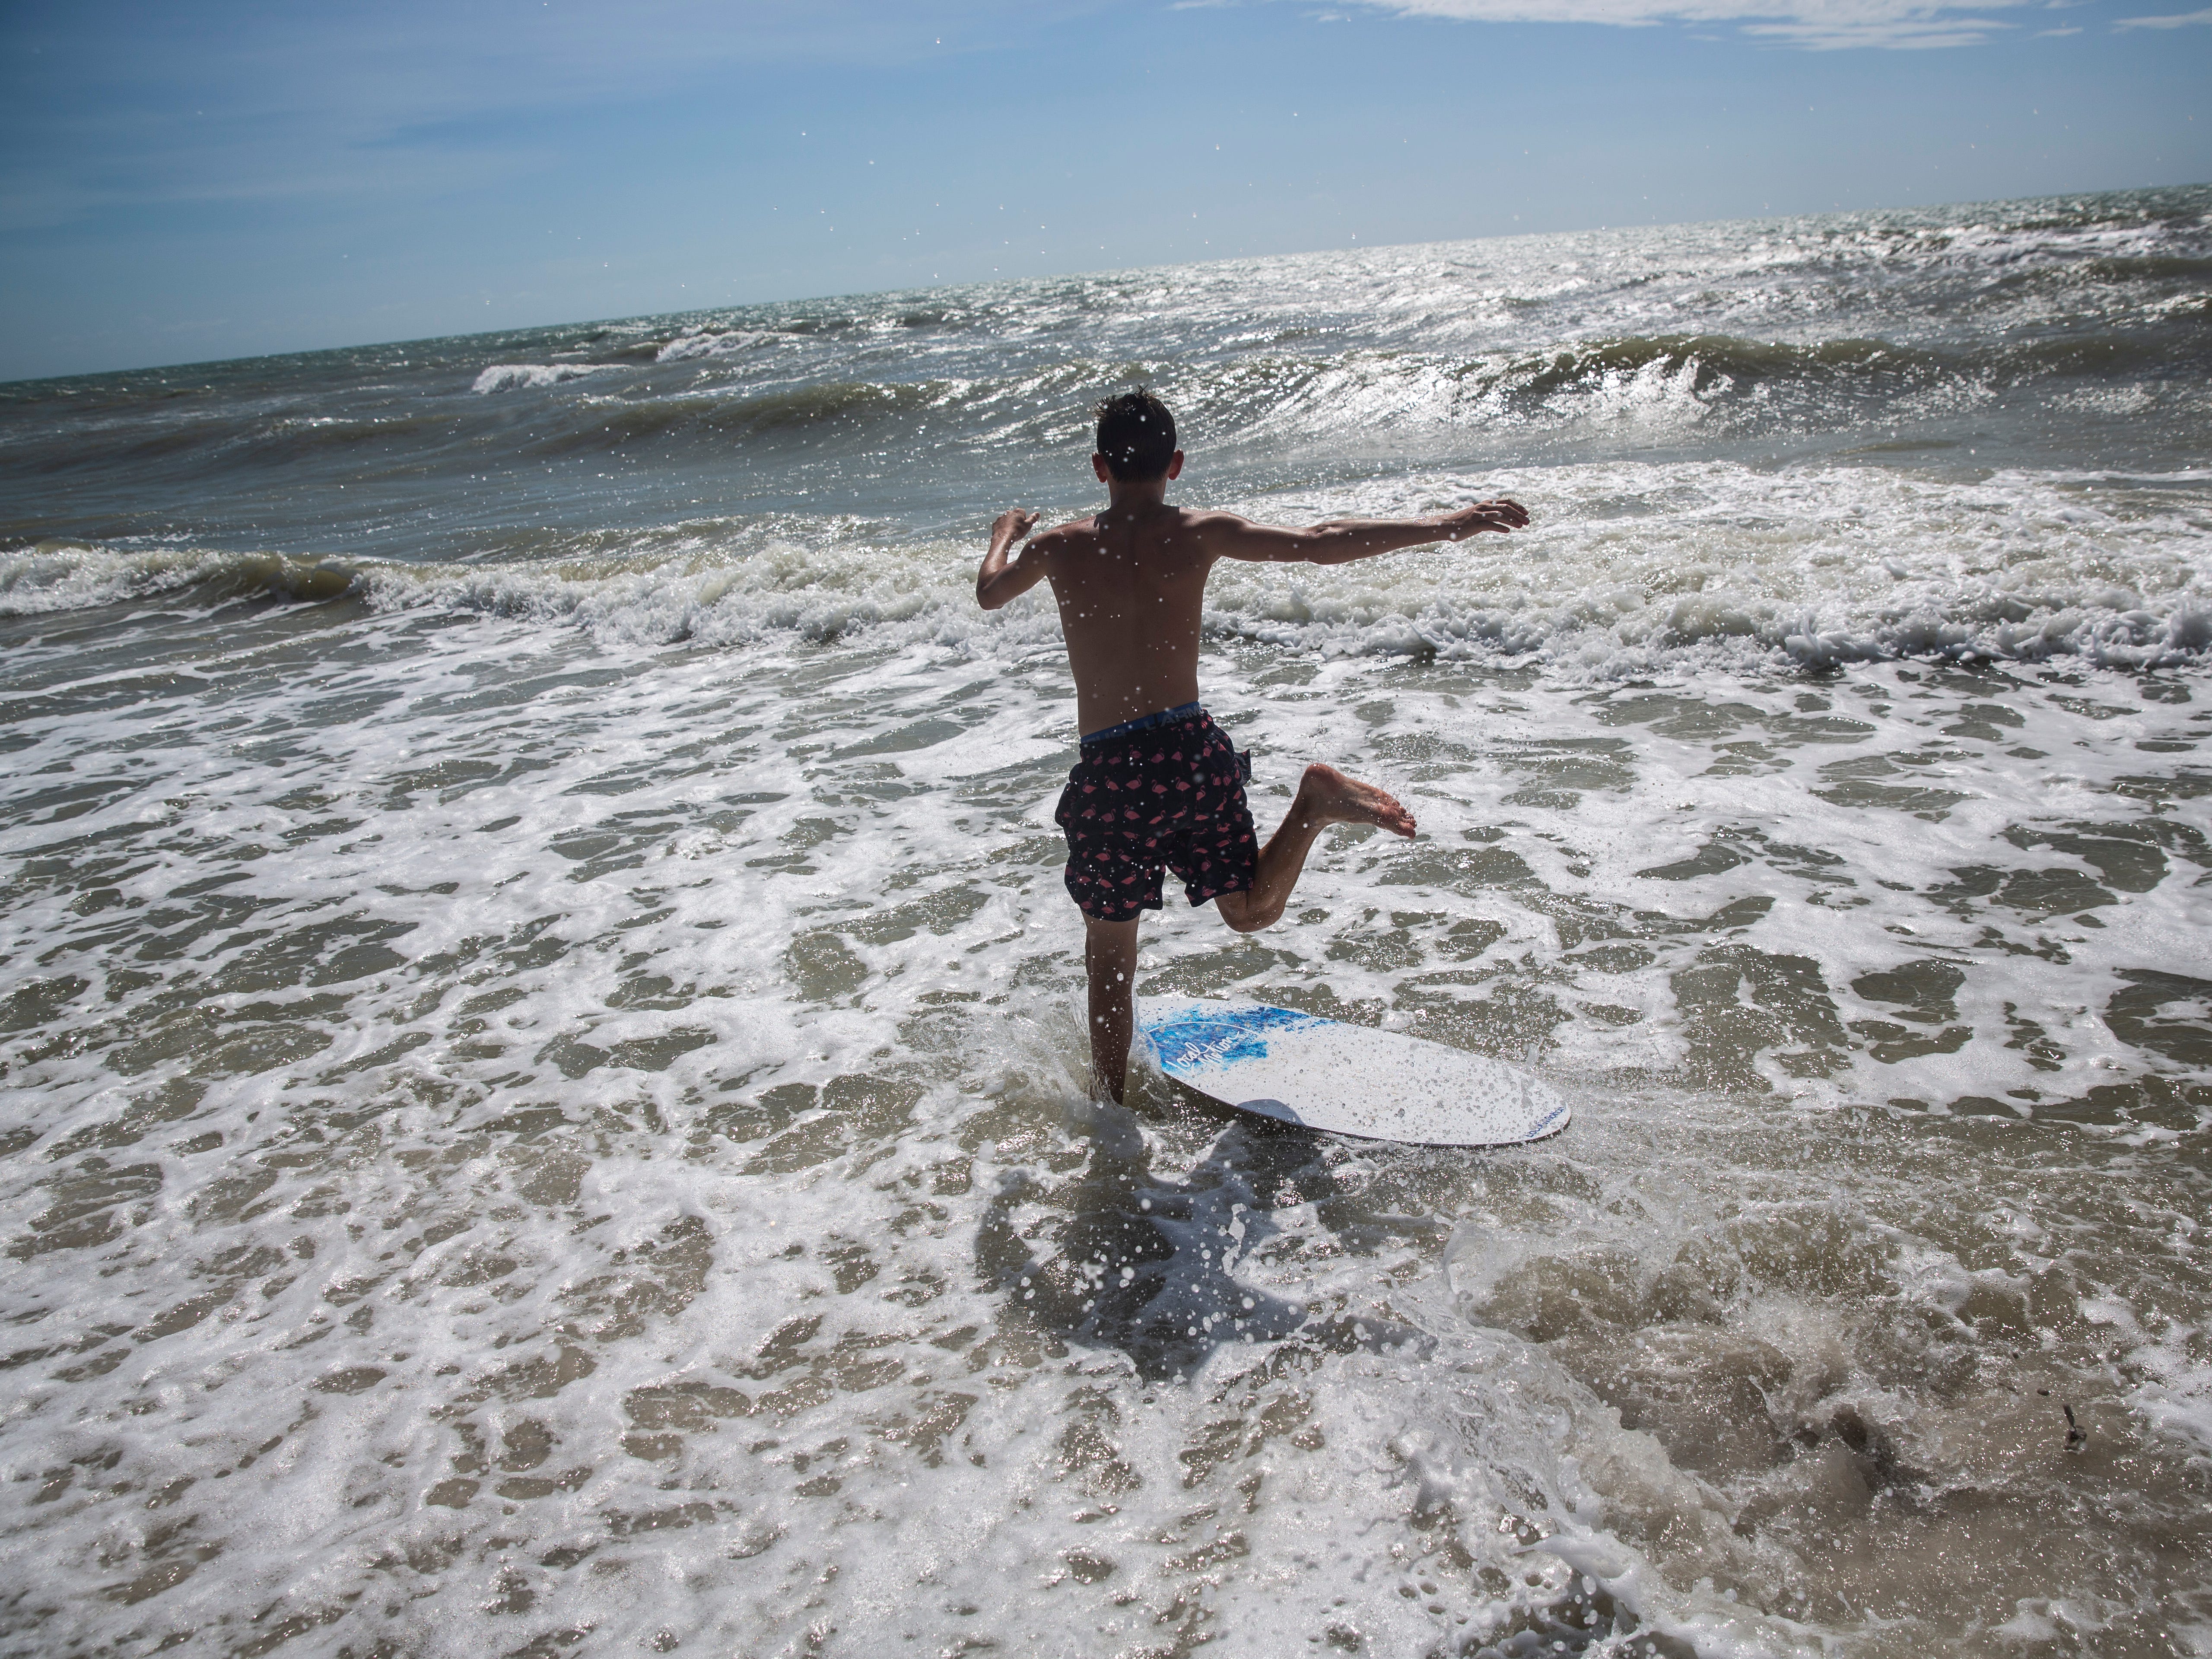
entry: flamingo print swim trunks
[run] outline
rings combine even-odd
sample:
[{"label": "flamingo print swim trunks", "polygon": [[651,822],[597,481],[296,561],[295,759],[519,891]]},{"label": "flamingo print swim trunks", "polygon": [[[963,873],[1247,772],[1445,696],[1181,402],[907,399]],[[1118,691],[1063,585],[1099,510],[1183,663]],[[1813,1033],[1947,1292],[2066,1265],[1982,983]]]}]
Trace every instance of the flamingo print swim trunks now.
[{"label": "flamingo print swim trunks", "polygon": [[1244,791],[1250,764],[1202,708],[1194,703],[1086,736],[1054,815],[1070,845],[1064,882],[1085,915],[1101,921],[1124,921],[1161,906],[1164,871],[1173,870],[1194,907],[1253,885],[1259,849]]}]

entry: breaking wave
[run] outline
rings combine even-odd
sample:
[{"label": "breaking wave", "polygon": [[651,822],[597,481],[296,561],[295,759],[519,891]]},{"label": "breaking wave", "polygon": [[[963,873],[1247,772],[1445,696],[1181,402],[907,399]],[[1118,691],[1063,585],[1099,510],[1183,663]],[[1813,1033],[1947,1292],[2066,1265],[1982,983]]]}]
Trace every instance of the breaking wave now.
[{"label": "breaking wave", "polygon": [[[1709,465],[1565,467],[1513,483],[1540,513],[1531,535],[1340,568],[1225,565],[1216,572],[1205,623],[1211,636],[1309,655],[1516,659],[1577,674],[1648,673],[1717,652],[1816,665],[1898,657],[2021,661],[2071,656],[2104,666],[2148,670],[2199,659],[2212,645],[2212,599],[2197,565],[2210,531],[2169,501],[2176,479],[2022,475],[1901,491],[1887,472],[1849,466],[1778,475]],[[148,602],[212,609],[247,600],[323,601],[348,597],[382,610],[489,614],[589,630],[612,641],[734,647],[776,637],[1018,648],[1057,636],[1051,605],[1036,595],[992,617],[973,606],[973,547],[947,540],[888,541],[867,521],[700,521],[643,532],[538,537],[524,555],[463,566],[48,543],[0,557],[0,616]],[[1407,500],[1401,486],[1246,505],[1285,518],[1422,510],[1466,490],[1458,480],[1430,477]]]}]

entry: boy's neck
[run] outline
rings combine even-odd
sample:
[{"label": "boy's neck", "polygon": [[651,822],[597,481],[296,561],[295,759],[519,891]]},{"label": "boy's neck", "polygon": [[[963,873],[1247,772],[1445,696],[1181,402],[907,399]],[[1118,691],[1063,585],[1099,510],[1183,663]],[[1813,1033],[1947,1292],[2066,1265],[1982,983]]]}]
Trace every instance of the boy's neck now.
[{"label": "boy's neck", "polygon": [[1164,477],[1150,480],[1127,481],[1109,478],[1108,483],[1109,502],[1108,511],[1115,514],[1139,513],[1163,506],[1169,480]]}]

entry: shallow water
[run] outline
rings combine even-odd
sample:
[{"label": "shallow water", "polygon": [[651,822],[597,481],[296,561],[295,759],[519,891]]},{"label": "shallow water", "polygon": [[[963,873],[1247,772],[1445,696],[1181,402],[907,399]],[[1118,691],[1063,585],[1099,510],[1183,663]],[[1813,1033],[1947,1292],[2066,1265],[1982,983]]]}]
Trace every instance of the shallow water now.
[{"label": "shallow water", "polygon": [[[582,377],[508,375],[512,338],[421,347],[428,450],[270,459],[247,442],[267,387],[338,421],[364,392],[342,355],[210,371],[180,399],[133,377],[9,389],[6,568],[0,828],[5,1371],[0,1650],[11,1653],[920,1652],[2165,1654],[2212,1647],[2212,1293],[2204,1236],[2212,1092],[2210,458],[2172,360],[2203,353],[2203,192],[1965,212],[1921,267],[1918,222],[1832,221],[1337,256],[1113,279],[1087,315],[1050,284],[957,295],[966,403],[916,404],[924,446],[694,422],[597,495],[511,436],[591,420],[603,374],[647,410],[705,364],[722,407],[770,395],[732,337],[782,313],[602,331],[656,343]],[[1415,844],[1334,831],[1279,930],[1242,937],[1177,904],[1146,927],[1140,990],[1255,996],[1536,1066],[1576,1103],[1564,1137],[1498,1153],[1389,1148],[1234,1119],[1142,1069],[1125,1109],[1084,1102],[1079,939],[1050,815],[1074,716],[1048,607],[973,611],[974,530],[1006,494],[1038,501],[1114,345],[1145,310],[1168,317],[1199,445],[1208,385],[1258,385],[1214,497],[1272,517],[1413,509],[1510,488],[1537,514],[1528,537],[1334,571],[1223,573],[1208,621],[1207,701],[1255,761],[1263,827],[1314,756],[1388,782],[1422,820]],[[1510,402],[1358,406],[1493,348],[1589,362],[1698,295],[1799,352],[1762,408],[1662,353]],[[1883,323],[1952,377],[1919,434],[1983,422],[1973,465],[1866,448],[1843,348]],[[1969,386],[2029,327],[2165,343],[2076,382]],[[1444,302],[1434,271],[1560,266],[1613,270],[1563,309]],[[938,371],[901,320],[808,371],[887,388]],[[1238,337],[1297,314],[1317,343],[1285,369]],[[2090,392],[2133,416],[2038,423]],[[859,505],[763,502],[836,477]],[[341,484],[404,508],[362,520],[335,506]]]}]

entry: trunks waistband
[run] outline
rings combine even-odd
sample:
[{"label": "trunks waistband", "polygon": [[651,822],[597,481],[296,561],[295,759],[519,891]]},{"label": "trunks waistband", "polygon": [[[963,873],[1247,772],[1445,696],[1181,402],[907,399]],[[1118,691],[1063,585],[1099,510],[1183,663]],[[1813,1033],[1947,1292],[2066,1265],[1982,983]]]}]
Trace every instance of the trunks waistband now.
[{"label": "trunks waistband", "polygon": [[1080,745],[1086,748],[1139,732],[1197,718],[1205,713],[1200,702],[1194,702],[1174,708],[1149,714],[1081,737]]}]

